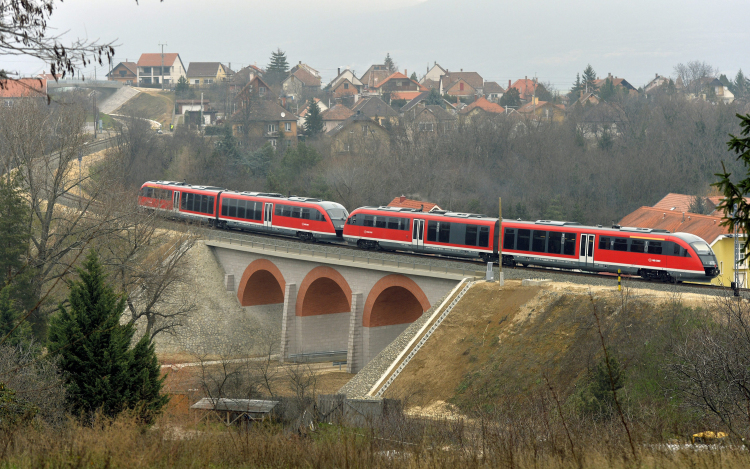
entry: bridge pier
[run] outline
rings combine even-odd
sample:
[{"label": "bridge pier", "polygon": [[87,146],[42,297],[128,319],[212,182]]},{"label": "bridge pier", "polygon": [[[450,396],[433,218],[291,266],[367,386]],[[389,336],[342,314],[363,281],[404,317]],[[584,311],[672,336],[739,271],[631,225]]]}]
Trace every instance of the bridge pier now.
[{"label": "bridge pier", "polygon": [[296,317],[295,313],[297,294],[297,286],[293,283],[287,283],[285,288],[283,312],[282,317],[282,326],[280,342],[280,363],[286,361],[290,354],[290,350],[296,350],[293,340],[296,336]]},{"label": "bridge pier", "polygon": [[363,367],[366,362],[363,355],[362,329],[361,325],[364,305],[364,295],[361,293],[355,293],[352,297],[352,311],[350,312],[349,333],[347,348],[347,373],[356,373]]}]

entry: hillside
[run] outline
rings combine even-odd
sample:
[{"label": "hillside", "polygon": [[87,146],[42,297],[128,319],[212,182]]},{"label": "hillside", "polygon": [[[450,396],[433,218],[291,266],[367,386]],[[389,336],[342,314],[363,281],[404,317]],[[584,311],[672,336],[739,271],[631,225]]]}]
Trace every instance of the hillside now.
[{"label": "hillside", "polygon": [[622,293],[603,288],[593,290],[569,284],[553,284],[543,287],[522,287],[519,281],[507,281],[504,288],[491,283],[478,283],[469,291],[387,391],[385,397],[405,399],[405,406],[415,411],[440,409],[468,414],[480,409],[508,408],[548,389],[545,375],[563,402],[574,399],[576,390],[581,388],[589,370],[597,364],[603,355],[594,310],[599,317],[605,341],[610,352],[623,366],[628,380],[624,392],[634,400],[650,399],[654,388],[661,385],[658,370],[674,319],[688,317],[693,309],[685,306],[686,301],[700,307],[703,300],[696,295],[684,295],[678,303],[669,294],[637,295],[631,291]]},{"label": "hillside", "polygon": [[163,128],[168,128],[170,123],[175,102],[175,96],[174,92],[161,92],[160,90],[145,88],[137,88],[141,92],[129,99],[113,113],[123,115],[130,115],[131,113],[138,117],[142,117],[156,121],[162,124]]}]

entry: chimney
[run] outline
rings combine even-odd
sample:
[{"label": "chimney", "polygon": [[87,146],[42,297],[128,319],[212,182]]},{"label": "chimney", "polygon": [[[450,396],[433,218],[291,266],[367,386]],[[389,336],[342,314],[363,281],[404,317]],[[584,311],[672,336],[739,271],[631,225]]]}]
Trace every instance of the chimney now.
[{"label": "chimney", "polygon": [[511,81],[509,78],[508,85],[508,90],[510,89],[512,85],[511,86]]},{"label": "chimney", "polygon": [[403,194],[399,199],[400,203],[403,203],[406,199],[406,198]]},{"label": "chimney", "polygon": [[337,70],[338,74],[337,72],[337,76],[341,74],[341,71],[340,66]]},{"label": "chimney", "polygon": [[685,220],[685,212],[682,212],[682,222],[686,221]]},{"label": "chimney", "polygon": [[434,65],[436,65],[436,61],[434,61]]},{"label": "chimney", "polygon": [[408,74],[408,70],[406,69],[405,68],[404,75],[408,77],[409,76]]},{"label": "chimney", "polygon": [[525,76],[525,80],[528,80],[528,76]]},{"label": "chimney", "polygon": [[463,70],[461,67],[460,72],[463,72]]},{"label": "chimney", "polygon": [[299,65],[303,64],[301,62],[301,59],[298,63],[299,63]]},{"label": "chimney", "polygon": [[663,215],[663,219],[667,218],[666,217],[666,213],[664,211]]},{"label": "chimney", "polygon": [[655,73],[655,78],[658,78],[658,73]]}]

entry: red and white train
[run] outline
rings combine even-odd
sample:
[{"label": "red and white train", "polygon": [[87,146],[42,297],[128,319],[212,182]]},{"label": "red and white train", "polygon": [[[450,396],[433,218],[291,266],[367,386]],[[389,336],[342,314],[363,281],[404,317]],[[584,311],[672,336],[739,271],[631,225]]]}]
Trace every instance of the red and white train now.
[{"label": "red and white train", "polygon": [[140,206],[165,212],[175,218],[202,222],[221,228],[225,227],[299,237],[305,240],[340,241],[348,213],[344,207],[338,203],[311,198],[297,197],[286,197],[276,193],[244,192],[231,191],[219,187],[190,185],[185,183],[166,181],[148,181],[142,185],[138,202]]},{"label": "red and white train", "polygon": [[275,193],[239,192],[221,188],[166,181],[149,181],[143,184],[139,198],[139,206],[164,212],[172,217],[194,221],[201,221],[220,228],[233,228],[296,237],[306,240],[334,242],[344,240],[361,248],[395,250],[497,261],[502,260],[503,265],[532,265],[595,272],[617,272],[665,281],[709,281],[719,274],[716,257],[706,242],[698,237],[687,233],[672,233],[662,230],[614,226],[610,228],[585,226],[577,223],[540,220],[534,222],[503,220],[501,233],[499,219],[474,214],[445,212],[424,212],[413,209],[390,207],[361,207],[349,214],[343,206],[337,203],[313,198],[287,197]]},{"label": "red and white train", "polygon": [[666,281],[709,281],[719,274],[715,255],[705,241],[689,233],[673,233],[663,230],[614,226],[610,228],[584,226],[578,223],[541,220],[533,222],[503,220],[501,236],[499,219],[472,214],[443,212],[426,212],[394,207],[361,207],[351,213],[344,228],[345,241],[363,248],[380,248],[388,250],[400,250],[461,257],[480,258],[486,261],[499,261],[501,257],[504,265],[533,265],[596,272],[617,272]]}]

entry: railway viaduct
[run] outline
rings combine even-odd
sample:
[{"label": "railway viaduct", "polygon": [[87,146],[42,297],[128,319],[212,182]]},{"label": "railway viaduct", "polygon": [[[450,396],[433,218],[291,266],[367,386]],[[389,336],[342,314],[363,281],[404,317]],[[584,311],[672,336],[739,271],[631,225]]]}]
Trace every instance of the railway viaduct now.
[{"label": "railway viaduct", "polygon": [[445,268],[438,270],[409,261],[388,261],[371,259],[365,252],[305,244],[294,247],[228,237],[217,235],[205,240],[224,270],[226,289],[235,291],[241,306],[283,304],[280,355],[282,361],[322,358],[346,360],[348,372],[357,372],[436,302],[446,294],[464,277],[476,278],[485,276],[483,271]]}]

